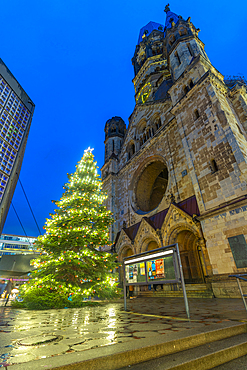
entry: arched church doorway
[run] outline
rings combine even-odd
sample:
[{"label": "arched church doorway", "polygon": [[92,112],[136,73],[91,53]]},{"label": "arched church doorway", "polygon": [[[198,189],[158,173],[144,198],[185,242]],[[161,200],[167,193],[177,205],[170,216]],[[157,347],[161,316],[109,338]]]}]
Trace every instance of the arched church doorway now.
[{"label": "arched church doorway", "polygon": [[180,254],[183,271],[185,283],[196,283],[203,282],[203,271],[202,267],[201,262],[197,248],[197,237],[192,231],[188,230],[183,230],[178,233],[174,242],[178,243]]}]

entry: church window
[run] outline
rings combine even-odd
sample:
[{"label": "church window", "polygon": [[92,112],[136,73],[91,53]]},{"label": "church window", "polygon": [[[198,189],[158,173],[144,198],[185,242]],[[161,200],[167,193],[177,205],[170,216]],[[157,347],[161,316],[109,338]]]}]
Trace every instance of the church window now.
[{"label": "church window", "polygon": [[112,142],[112,149],[113,153],[115,148],[114,147],[114,139]]},{"label": "church window", "polygon": [[180,36],[186,35],[187,34],[187,30],[185,28],[181,28],[179,31]]},{"label": "church window", "polygon": [[185,85],[184,87],[183,85],[184,94],[186,95],[188,93],[189,89],[187,85]]},{"label": "church window", "polygon": [[135,152],[135,147],[134,142],[131,146],[131,154],[133,155]]},{"label": "church window", "polygon": [[135,199],[136,207],[140,210],[144,212],[149,212],[157,207],[162,200],[167,188],[168,182],[168,170],[166,166],[163,162],[159,161],[155,161],[147,165],[136,181],[135,192]]},{"label": "church window", "polygon": [[200,116],[198,110],[196,110],[198,109],[194,110],[194,117],[196,121],[199,117]]},{"label": "church window", "polygon": [[190,54],[193,58],[193,53],[190,43],[187,43],[187,46]]},{"label": "church window", "polygon": [[161,119],[159,118],[156,120],[156,124],[157,130],[161,127]]},{"label": "church window", "polygon": [[174,35],[171,35],[169,42],[170,46],[172,46],[172,45],[175,41],[176,40]]},{"label": "church window", "polygon": [[135,145],[136,144],[132,143],[130,145],[129,143],[128,150],[128,160],[130,160],[130,159],[135,153]]},{"label": "church window", "polygon": [[189,86],[191,89],[194,85],[193,80],[192,82],[192,78],[189,82]]},{"label": "church window", "polygon": [[211,173],[214,173],[218,171],[218,167],[215,160],[213,159],[210,160],[210,165]]},{"label": "church window", "polygon": [[178,53],[177,50],[174,54],[179,64],[181,64],[181,61]]}]

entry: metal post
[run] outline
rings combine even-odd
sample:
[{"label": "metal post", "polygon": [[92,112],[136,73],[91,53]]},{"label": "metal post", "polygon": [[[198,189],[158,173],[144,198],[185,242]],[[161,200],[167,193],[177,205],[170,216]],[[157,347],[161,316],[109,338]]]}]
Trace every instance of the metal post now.
[{"label": "metal post", "polygon": [[182,267],[180,255],[179,250],[178,243],[176,243],[176,249],[178,258],[178,262],[180,275],[181,282],[183,293],[185,305],[187,316],[190,321],[190,319],[189,307],[188,302],[187,295],[185,287],[183,272]]},{"label": "metal post", "polygon": [[126,294],[126,284],[125,269],[125,265],[123,261],[123,279],[124,285],[123,283],[124,293],[124,310],[127,311],[127,307]]},{"label": "metal post", "polygon": [[247,311],[247,306],[243,293],[240,282],[239,283],[239,278],[237,278],[237,281],[240,292],[242,297],[243,301],[246,311]]}]

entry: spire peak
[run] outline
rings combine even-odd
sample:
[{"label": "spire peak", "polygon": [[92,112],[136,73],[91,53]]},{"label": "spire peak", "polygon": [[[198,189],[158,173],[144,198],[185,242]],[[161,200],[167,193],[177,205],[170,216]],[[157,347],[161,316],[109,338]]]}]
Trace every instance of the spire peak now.
[{"label": "spire peak", "polygon": [[168,3],[165,8],[164,11],[164,12],[168,13],[166,12],[170,11],[170,7],[168,6],[171,4]]}]

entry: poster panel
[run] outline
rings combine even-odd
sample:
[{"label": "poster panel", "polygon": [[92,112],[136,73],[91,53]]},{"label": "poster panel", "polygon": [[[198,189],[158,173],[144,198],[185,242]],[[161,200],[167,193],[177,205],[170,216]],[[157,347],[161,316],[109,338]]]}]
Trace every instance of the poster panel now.
[{"label": "poster panel", "polygon": [[129,284],[133,283],[146,282],[145,267],[145,262],[139,262],[141,263],[137,263],[126,265],[125,268],[125,272],[126,282]]},{"label": "poster panel", "polygon": [[175,270],[174,265],[173,255],[168,255],[170,256],[165,256],[162,258],[156,258],[158,259],[153,258],[152,260],[146,262],[147,266],[148,282],[160,281],[171,280],[176,280]]}]

